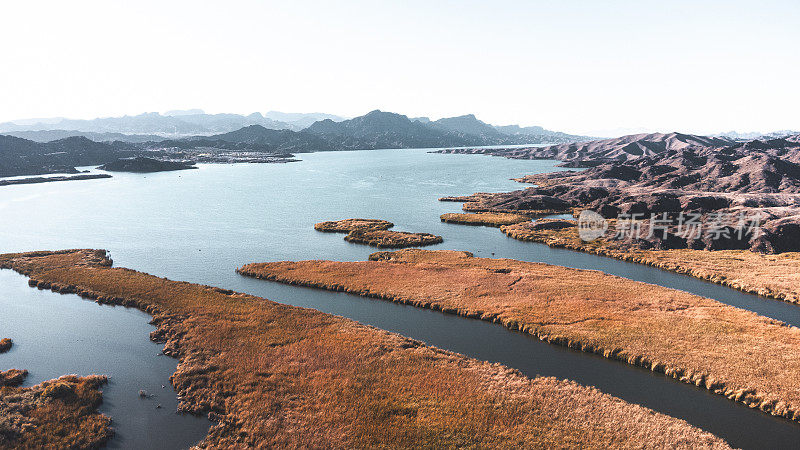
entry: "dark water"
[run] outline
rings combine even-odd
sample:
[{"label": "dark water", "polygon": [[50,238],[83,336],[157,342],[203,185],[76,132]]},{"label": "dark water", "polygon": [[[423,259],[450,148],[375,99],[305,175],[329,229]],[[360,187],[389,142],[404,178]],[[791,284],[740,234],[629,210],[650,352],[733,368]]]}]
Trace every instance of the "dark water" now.
[{"label": "dark water", "polygon": [[[263,296],[273,300],[338,314],[482,359],[501,362],[530,374],[554,375],[597,386],[604,391],[684,419],[742,446],[786,446],[800,442],[800,426],[770,417],[688,385],[620,363],[551,346],[495,325],[351,296],[285,286],[239,277],[233,269],[249,262],[310,259],[363,260],[375,249],[344,242],[341,235],[314,232],[314,222],[351,217],[380,218],[394,222],[397,230],[428,232],[443,235],[445,243],[430,248],[468,250],[479,256],[505,257],[592,269],[696,293],[791,323],[800,324],[800,308],[645,266],[508,239],[498,229],[443,224],[438,215],[459,210],[461,204],[438,202],[437,197],[485,191],[505,191],[525,187],[508,179],[523,174],[554,170],[555,162],[511,160],[473,155],[438,155],[419,150],[380,151],[303,154],[301,163],[260,165],[203,165],[200,170],[142,175],[117,173],[113,179],[5,187],[0,192],[0,252],[85,247],[110,249],[116,264],[171,278],[214,285]],[[99,372],[116,375],[121,369],[98,357]],[[169,425],[156,430],[141,428],[142,433],[158,434],[184,425]],[[113,417],[130,413],[112,406],[107,412]],[[143,347],[151,347],[142,332]],[[158,383],[166,383],[170,368]]]}]

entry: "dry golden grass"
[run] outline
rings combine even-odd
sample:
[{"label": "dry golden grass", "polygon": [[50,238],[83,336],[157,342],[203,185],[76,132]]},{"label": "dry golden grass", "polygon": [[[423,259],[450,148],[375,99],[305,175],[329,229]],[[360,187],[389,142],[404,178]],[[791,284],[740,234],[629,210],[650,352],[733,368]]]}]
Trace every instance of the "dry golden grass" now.
[{"label": "dry golden grass", "polygon": [[475,258],[466,252],[408,250],[373,254],[367,262],[306,261],[251,264],[240,269],[240,273],[260,278],[301,285],[340,290],[497,322],[536,336],[545,341],[593,352],[648,368],[697,385],[773,414],[800,421],[800,329],[705,298],[674,290],[608,275],[598,271],[589,271],[504,259]]},{"label": "dry golden grass", "polygon": [[29,284],[62,292],[73,292],[98,301],[135,306],[153,314],[157,328],[152,337],[166,340],[165,353],[180,358],[178,370],[170,379],[180,394],[180,408],[191,412],[209,411],[216,422],[201,445],[217,447],[399,447],[602,448],[664,448],[727,447],[723,441],[686,423],[570,382],[547,378],[530,379],[503,366],[477,361],[348,320],[311,310],[278,304],[261,298],[210,287],[168,280],[127,269],[109,267],[103,252],[77,251],[72,252],[0,255],[0,266],[14,269],[31,277]]},{"label": "dry golden grass", "polygon": [[21,385],[24,381],[28,374],[27,370],[11,369],[5,371],[0,371],[0,387],[7,386],[17,386]]},{"label": "dry golden grass", "polygon": [[393,227],[393,223],[384,220],[374,219],[364,219],[356,218],[354,219],[345,219],[337,221],[331,221],[321,222],[314,225],[315,230],[325,232],[331,232],[348,233],[357,230],[386,230]]},{"label": "dry golden grass", "polygon": [[530,222],[531,218],[527,216],[519,214],[499,213],[447,213],[440,216],[441,221],[448,223],[464,224],[469,225],[479,225],[497,227],[514,224],[522,222]]},{"label": "dry golden grass", "polygon": [[400,248],[426,246],[437,244],[443,242],[443,237],[427,233],[420,233],[402,232],[386,230],[368,230],[364,231],[358,230],[353,230],[344,239],[349,242],[369,245],[380,248]]},{"label": "dry golden grass", "polygon": [[790,252],[778,254],[764,254],[743,250],[720,250],[714,251],[683,249],[669,250],[644,250],[623,248],[602,238],[588,243],[579,238],[577,228],[558,230],[533,230],[524,224],[501,227],[501,231],[511,237],[519,240],[543,243],[553,247],[567,248],[652,266],[678,273],[689,275],[743,291],[794,303],[800,303],[800,252]]},{"label": "dry golden grass", "polygon": [[26,388],[10,387],[0,387],[0,448],[29,449],[84,449],[99,448],[113,436],[110,419],[97,412],[97,409],[102,402],[102,393],[97,389],[108,381],[104,376],[77,377],[73,374]]},{"label": "dry golden grass", "polygon": [[442,237],[426,233],[417,233],[393,231],[388,230],[395,225],[387,221],[376,219],[345,219],[337,221],[328,221],[315,224],[314,228],[318,231],[348,233],[344,240],[349,242],[368,245],[380,248],[400,248],[424,246],[436,244],[443,242]]},{"label": "dry golden grass", "polygon": [[4,353],[9,351],[12,348],[13,344],[12,340],[8,338],[2,338],[4,339],[0,339],[0,353]]}]

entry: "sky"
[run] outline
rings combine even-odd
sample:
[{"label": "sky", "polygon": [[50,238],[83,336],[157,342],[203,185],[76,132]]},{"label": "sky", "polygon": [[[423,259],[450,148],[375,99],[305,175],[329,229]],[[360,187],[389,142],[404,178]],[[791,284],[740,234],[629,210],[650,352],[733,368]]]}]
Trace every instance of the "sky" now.
[{"label": "sky", "polygon": [[603,0],[517,1],[302,1],[148,1],[46,1],[2,2],[0,34],[0,121],[37,117],[95,118],[199,107],[210,113],[293,112],[324,112],[353,117],[374,109],[435,118],[472,113],[488,123],[534,125],[566,132],[608,136],[633,131],[698,132],[800,130],[800,0],[771,1],[629,1]]}]

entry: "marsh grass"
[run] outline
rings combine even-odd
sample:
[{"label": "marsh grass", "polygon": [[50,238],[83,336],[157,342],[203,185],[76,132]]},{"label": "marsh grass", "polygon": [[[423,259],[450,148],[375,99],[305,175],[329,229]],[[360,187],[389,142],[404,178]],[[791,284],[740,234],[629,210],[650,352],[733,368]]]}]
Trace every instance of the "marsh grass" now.
[{"label": "marsh grass", "polygon": [[113,436],[110,419],[96,411],[102,402],[102,394],[98,389],[107,382],[106,377],[98,376],[79,377],[75,375],[69,375],[26,388],[12,387],[0,387],[0,448],[29,449],[82,449],[99,448]]},{"label": "marsh grass", "polygon": [[674,290],[591,271],[504,259],[476,258],[466,252],[406,250],[373,254],[367,262],[306,261],[248,264],[238,271],[244,275],[300,285],[339,290],[501,323],[508,327],[534,335],[545,341],[599,354],[653,370],[696,385],[774,415],[800,421],[800,329],[709,299]]},{"label": "marsh grass", "polygon": [[545,244],[549,246],[576,250],[636,263],[643,264],[674,272],[688,275],[743,291],[794,303],[800,303],[800,252],[789,252],[778,254],[763,254],[745,250],[699,250],[685,249],[663,250],[644,250],[622,247],[611,241],[602,238],[592,242],[584,242],[579,237],[576,228],[559,230],[534,230],[522,224],[501,227],[501,231],[514,239]]},{"label": "marsh grass", "polygon": [[173,281],[126,269],[109,267],[101,251],[0,255],[0,265],[31,276],[31,286],[78,294],[101,302],[135,306],[152,314],[157,329],[151,337],[165,342],[164,353],[180,358],[178,369],[170,379],[180,395],[180,410],[206,413],[216,422],[200,446],[219,447],[433,448],[454,447],[664,448],[727,447],[722,440],[682,422],[573,383],[552,378],[529,379],[503,366],[473,360],[343,318],[212,287]]},{"label": "marsh grass", "polygon": [[463,224],[468,225],[478,225],[496,227],[524,222],[529,222],[533,219],[527,216],[519,214],[503,213],[447,213],[440,216],[441,221],[447,223]]}]

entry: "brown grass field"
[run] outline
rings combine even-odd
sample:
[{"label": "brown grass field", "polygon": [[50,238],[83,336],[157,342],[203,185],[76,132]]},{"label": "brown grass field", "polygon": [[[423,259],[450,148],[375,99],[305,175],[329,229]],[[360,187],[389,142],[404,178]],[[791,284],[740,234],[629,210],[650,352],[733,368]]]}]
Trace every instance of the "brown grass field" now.
[{"label": "brown grass field", "polygon": [[346,219],[335,221],[331,221],[321,222],[314,225],[315,230],[323,232],[329,232],[348,233],[357,230],[386,230],[393,227],[393,223],[384,220],[374,219],[364,219],[356,218],[354,219]]},{"label": "brown grass field", "polygon": [[98,388],[107,382],[106,376],[77,377],[73,374],[26,388],[12,387],[0,385],[0,448],[29,449],[84,449],[99,448],[113,436],[110,419],[97,412],[97,409],[102,402],[102,394]]},{"label": "brown grass field", "polygon": [[28,370],[10,369],[5,371],[0,371],[0,387],[9,386],[17,386],[21,385],[24,381],[28,374]]},{"label": "brown grass field", "polygon": [[75,294],[101,302],[137,307],[153,315],[157,329],[151,337],[166,341],[164,352],[180,359],[178,368],[171,381],[178,391],[182,411],[207,412],[216,422],[201,447],[356,447],[429,448],[452,447],[665,448],[728,447],[723,441],[686,423],[571,382],[549,378],[530,379],[504,366],[477,361],[343,318],[222,289],[169,280],[127,269],[111,267],[103,251],[81,251],[0,255],[0,267],[11,268],[31,277],[29,285]]},{"label": "brown grass field", "polygon": [[418,233],[394,231],[388,230],[395,225],[385,220],[373,219],[358,219],[345,219],[337,221],[329,221],[317,223],[314,227],[317,231],[347,233],[344,240],[348,242],[367,245],[380,248],[401,248],[425,246],[437,244],[443,242],[442,237],[427,233]]},{"label": "brown grass field", "polygon": [[305,261],[250,264],[238,270],[244,275],[299,285],[339,290],[501,323],[512,329],[518,329],[548,342],[596,353],[650,369],[696,385],[774,415],[800,421],[800,329],[705,298],[674,290],[591,271],[504,259],[475,258],[467,252],[406,250],[395,252],[378,252],[364,262]]},{"label": "brown grass field", "polygon": [[478,225],[496,227],[524,222],[529,222],[533,219],[527,216],[519,214],[501,213],[447,213],[440,216],[441,222],[470,225]]},{"label": "brown grass field", "polygon": [[348,242],[362,244],[380,248],[401,248],[433,245],[443,242],[443,237],[427,233],[420,233],[402,232],[387,230],[368,230],[364,231],[358,230],[353,230],[344,239]]},{"label": "brown grass field", "polygon": [[717,250],[713,251],[685,249],[667,250],[654,250],[620,249],[603,238],[589,243],[580,240],[576,228],[557,230],[532,230],[525,224],[502,226],[501,231],[507,235],[518,240],[543,243],[549,246],[577,250],[651,266],[674,272],[688,275],[743,291],[794,303],[800,303],[800,253],[792,252],[777,254],[764,254],[743,250]]}]

